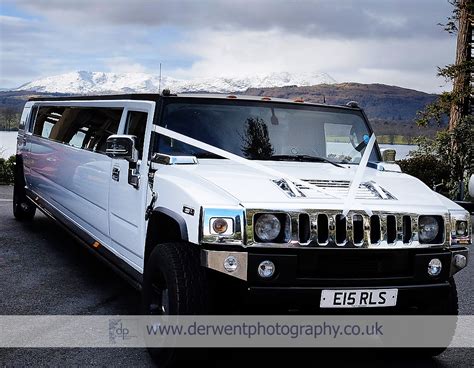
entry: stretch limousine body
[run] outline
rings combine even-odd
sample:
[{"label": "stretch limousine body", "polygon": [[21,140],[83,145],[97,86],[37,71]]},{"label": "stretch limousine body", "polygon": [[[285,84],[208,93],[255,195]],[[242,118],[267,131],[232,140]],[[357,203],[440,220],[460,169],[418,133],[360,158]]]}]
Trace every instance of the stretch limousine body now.
[{"label": "stretch limousine body", "polygon": [[[26,102],[19,129],[13,215],[22,220],[31,220],[37,207],[62,224],[142,291],[144,314],[204,314],[234,305],[278,307],[282,311],[298,309],[306,313],[317,313],[320,309],[371,308],[381,309],[387,314],[407,310],[428,314],[457,314],[457,296],[453,275],[466,266],[471,227],[469,214],[453,202],[434,192],[417,179],[402,173],[397,164],[387,160],[391,152],[381,153],[365,114],[354,102],[342,107],[257,97],[205,95],[173,95],[166,91],[161,95],[131,95],[38,99]],[[233,303],[215,297],[216,290],[231,290]]]}]

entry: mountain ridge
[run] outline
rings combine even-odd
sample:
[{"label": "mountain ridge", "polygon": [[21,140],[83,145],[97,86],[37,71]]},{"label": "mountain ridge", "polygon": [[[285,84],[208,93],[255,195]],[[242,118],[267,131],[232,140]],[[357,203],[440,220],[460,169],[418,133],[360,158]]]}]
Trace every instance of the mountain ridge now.
[{"label": "mountain ridge", "polygon": [[391,86],[378,83],[368,84],[350,82],[336,83],[329,75],[322,73],[297,74],[283,73],[272,73],[266,76],[234,78],[205,78],[186,81],[163,77],[160,89],[158,77],[144,73],[128,73],[122,74],[80,71],[50,77],[27,83],[12,91],[0,91],[0,120],[12,112],[18,114],[28,98],[36,95],[46,97],[99,94],[159,93],[162,88],[170,88],[172,92],[226,93],[273,97],[293,100],[298,98],[308,102],[344,105],[350,101],[356,101],[364,110],[378,134],[414,136],[422,134],[433,135],[438,128],[420,130],[414,123],[418,112],[437,99],[437,95],[397,86]]},{"label": "mountain ridge", "polygon": [[216,77],[196,78],[187,80],[164,76],[160,79],[158,75],[146,73],[117,73],[82,71],[77,71],[35,80],[24,84],[12,91],[26,91],[50,93],[88,94],[101,93],[159,93],[162,89],[167,88],[175,92],[208,92],[219,93],[242,92],[250,88],[281,87],[294,85],[299,86],[305,86],[321,84],[333,84],[337,82],[327,73],[314,72],[310,73],[289,73],[285,72],[239,77]]}]

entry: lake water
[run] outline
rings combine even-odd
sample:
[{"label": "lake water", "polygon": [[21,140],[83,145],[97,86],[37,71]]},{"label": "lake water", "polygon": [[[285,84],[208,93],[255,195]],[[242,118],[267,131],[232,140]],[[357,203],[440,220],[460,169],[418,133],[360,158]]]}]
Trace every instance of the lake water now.
[{"label": "lake water", "polygon": [[15,154],[16,150],[16,146],[17,132],[10,132],[0,131],[0,157],[5,158],[7,158]]},{"label": "lake water", "polygon": [[[0,131],[0,157],[7,158],[15,154],[16,150],[16,144],[17,132],[10,132]],[[395,158],[400,159],[405,158],[411,150],[414,150],[418,147],[415,145],[399,145],[381,144],[379,148],[388,148],[395,149],[397,153]],[[346,146],[343,143],[342,146]]]}]

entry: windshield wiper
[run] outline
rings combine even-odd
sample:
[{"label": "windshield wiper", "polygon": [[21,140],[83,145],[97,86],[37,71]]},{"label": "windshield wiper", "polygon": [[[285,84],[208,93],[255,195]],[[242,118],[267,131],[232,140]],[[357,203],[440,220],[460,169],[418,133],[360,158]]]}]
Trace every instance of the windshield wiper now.
[{"label": "windshield wiper", "polygon": [[195,157],[203,159],[224,159],[223,157],[213,153],[209,152],[202,152],[198,154],[193,155],[195,156]]},{"label": "windshield wiper", "polygon": [[269,160],[282,161],[286,161],[286,160],[290,161],[307,162],[321,162],[328,163],[341,168],[345,168],[345,167],[324,157],[308,155],[273,155],[271,156],[270,156]]}]

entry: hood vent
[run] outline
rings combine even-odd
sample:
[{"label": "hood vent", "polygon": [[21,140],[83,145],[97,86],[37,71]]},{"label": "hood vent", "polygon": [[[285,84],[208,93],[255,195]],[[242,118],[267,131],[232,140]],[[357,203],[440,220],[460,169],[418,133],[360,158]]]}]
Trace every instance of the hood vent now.
[{"label": "hood vent", "polygon": [[291,182],[291,181],[283,179],[278,179],[280,180],[273,180],[274,183],[290,197],[305,197],[305,196],[298,187],[298,186]]},{"label": "hood vent", "polygon": [[[342,198],[346,197],[348,194],[351,181],[341,180],[321,180],[303,179],[301,180],[322,189],[329,194]],[[396,200],[396,198],[386,190],[373,181],[361,182],[355,198],[364,200],[371,199],[392,200]],[[297,188],[304,193],[306,197],[320,197],[319,193],[317,193],[308,186],[308,187],[299,184],[295,184]]]}]

